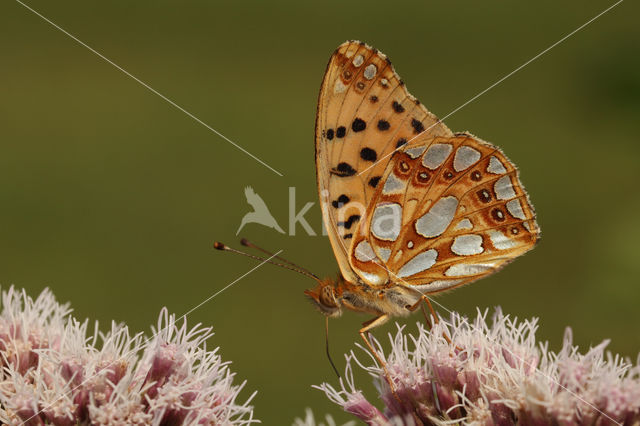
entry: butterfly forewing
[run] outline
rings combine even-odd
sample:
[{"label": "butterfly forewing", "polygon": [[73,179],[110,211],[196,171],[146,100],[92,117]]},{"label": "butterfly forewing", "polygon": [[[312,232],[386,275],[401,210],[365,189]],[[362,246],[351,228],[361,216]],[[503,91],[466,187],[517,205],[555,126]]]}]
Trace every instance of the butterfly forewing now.
[{"label": "butterfly forewing", "polygon": [[[390,281],[418,286],[419,292],[434,292],[456,287],[490,274],[517,256],[533,248],[540,235],[534,213],[514,166],[497,148],[470,135],[463,134],[453,137],[420,137],[393,155],[384,173],[381,184],[367,210],[366,219],[356,236],[350,260],[356,272],[370,273],[380,269],[387,271]],[[369,249],[376,257],[370,260],[358,255]]]},{"label": "butterfly forewing", "polygon": [[[316,130],[316,158],[318,185],[323,212],[323,218],[342,273],[348,281],[355,282],[358,278],[350,265],[347,254],[367,208],[376,191],[380,188],[383,174],[393,152],[419,134],[430,136],[451,136],[452,132],[412,96],[408,92],[386,57],[376,50],[360,42],[347,42],[340,46],[330,59],[320,92]],[[367,282],[372,283],[380,281],[380,276],[372,277],[374,270],[357,274]],[[384,270],[377,266],[374,271],[382,275]]]}]

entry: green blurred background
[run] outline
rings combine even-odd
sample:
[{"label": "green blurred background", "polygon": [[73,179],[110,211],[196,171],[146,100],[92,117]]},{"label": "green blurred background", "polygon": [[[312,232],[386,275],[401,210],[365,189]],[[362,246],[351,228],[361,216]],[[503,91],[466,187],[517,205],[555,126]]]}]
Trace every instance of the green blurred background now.
[{"label": "green blurred background", "polygon": [[[284,174],[277,176],[14,1],[0,2],[0,284],[24,287],[34,296],[48,285],[61,301],[70,301],[78,318],[126,321],[135,331],[148,331],[163,306],[181,315],[256,265],[250,260],[211,250],[214,239],[236,244],[235,232],[243,215],[250,210],[242,190],[249,184],[264,198],[282,227],[287,228],[289,186],[297,188],[297,210],[308,202],[316,202],[306,217],[317,232],[321,230],[315,185],[313,136],[317,93],[329,55],[345,39],[362,39],[388,54],[412,93],[440,118],[612,4],[606,1],[470,2],[307,2],[28,1],[29,5]],[[634,358],[639,351],[640,201],[640,142],[637,129],[640,106],[640,4],[627,0],[445,121],[453,131],[467,130],[502,147],[517,165],[537,211],[544,238],[535,250],[496,275],[436,299],[450,309],[475,316],[475,309],[498,305],[517,317],[541,317],[539,336],[558,349],[565,325],[572,325],[576,342],[584,349],[610,337],[612,350]],[[192,313],[188,322],[213,325],[217,334],[212,340],[250,390],[258,389],[255,414],[266,424],[288,424],[309,405],[318,414],[331,413],[340,420],[349,418],[310,385],[335,380],[323,351],[323,319],[301,295],[314,282],[275,267],[262,267]],[[294,238],[253,223],[241,233],[321,275],[334,275],[337,269],[327,237],[307,235],[300,226]],[[330,324],[334,357],[343,365],[341,354],[354,348],[357,326],[367,318],[348,313]],[[356,382],[373,395],[369,379],[360,373]],[[389,324],[378,336],[395,329]]]}]

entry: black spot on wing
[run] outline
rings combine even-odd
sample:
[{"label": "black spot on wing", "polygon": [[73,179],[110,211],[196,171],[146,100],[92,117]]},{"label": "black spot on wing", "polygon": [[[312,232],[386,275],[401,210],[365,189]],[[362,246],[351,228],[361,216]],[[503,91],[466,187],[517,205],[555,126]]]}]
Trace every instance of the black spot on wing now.
[{"label": "black spot on wing", "polygon": [[411,122],[411,126],[413,127],[415,135],[416,134],[418,134],[424,131],[425,129],[423,123],[418,120],[414,118],[413,118]]},{"label": "black spot on wing", "polygon": [[372,148],[364,147],[360,152],[360,156],[363,160],[368,161],[375,162],[377,158],[377,154],[375,150],[371,149]]},{"label": "black spot on wing", "polygon": [[330,172],[335,175],[341,177],[346,177],[355,175],[357,172],[352,166],[345,162],[341,162],[343,163],[339,163],[337,167],[333,168]]},{"label": "black spot on wing", "polygon": [[369,186],[370,186],[374,188],[377,186],[381,178],[381,176],[375,176],[377,177],[372,177],[368,182]]},{"label": "black spot on wing", "polygon": [[396,145],[396,149],[401,147],[402,146],[407,144],[407,139],[403,138],[401,138],[397,141]]},{"label": "black spot on wing", "polygon": [[401,113],[405,111],[405,109],[401,104],[396,101],[393,101],[392,106],[393,110],[397,113]]},{"label": "black spot on wing", "polygon": [[350,198],[344,194],[343,194],[339,196],[337,200],[332,201],[332,206],[335,208],[339,208],[343,206],[349,202],[350,200]]},{"label": "black spot on wing", "polygon": [[350,229],[353,224],[354,223],[360,219],[362,217],[359,215],[352,215],[346,220],[348,221],[341,221],[337,222],[337,225],[346,228],[346,229]]},{"label": "black spot on wing", "polygon": [[377,128],[382,131],[388,130],[390,128],[390,124],[388,121],[384,120],[379,120],[377,124]]},{"label": "black spot on wing", "polygon": [[366,129],[366,122],[363,120],[359,118],[357,118],[353,121],[352,125],[352,129],[354,132],[358,132],[362,131]]},{"label": "black spot on wing", "polygon": [[328,129],[326,132],[326,137],[328,140],[332,140],[334,137],[334,130],[332,129]]}]

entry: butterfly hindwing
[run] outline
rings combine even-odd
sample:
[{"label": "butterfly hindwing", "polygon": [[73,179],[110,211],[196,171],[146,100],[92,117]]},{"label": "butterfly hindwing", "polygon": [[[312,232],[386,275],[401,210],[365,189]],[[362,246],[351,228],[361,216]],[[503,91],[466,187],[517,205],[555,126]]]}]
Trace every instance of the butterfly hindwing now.
[{"label": "butterfly hindwing", "polygon": [[418,137],[410,144],[394,154],[385,171],[380,187],[368,207],[365,220],[354,240],[354,248],[370,247],[376,258],[366,261],[353,250],[350,260],[357,273],[383,268],[390,280],[400,284],[415,285],[421,291],[429,293],[456,287],[490,274],[517,256],[533,248],[539,237],[539,229],[535,221],[535,215],[513,164],[495,147],[470,135],[462,134],[452,137]]},{"label": "butterfly hindwing", "polygon": [[[381,184],[382,176],[393,152],[419,134],[427,136],[451,136],[452,132],[412,96],[408,92],[386,56],[361,42],[346,42],[339,47],[331,58],[326,71],[320,93],[316,126],[316,159],[318,186],[325,224],[342,273],[347,280],[355,282],[358,277],[351,267],[347,254],[368,205]],[[376,272],[382,274],[379,267]]]}]

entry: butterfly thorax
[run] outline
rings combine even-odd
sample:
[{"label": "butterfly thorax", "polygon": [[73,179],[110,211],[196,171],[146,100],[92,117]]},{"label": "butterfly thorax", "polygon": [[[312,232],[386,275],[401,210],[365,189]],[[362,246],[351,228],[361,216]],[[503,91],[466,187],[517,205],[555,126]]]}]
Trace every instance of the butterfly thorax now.
[{"label": "butterfly thorax", "polygon": [[326,279],[320,282],[314,289],[305,291],[306,295],[310,297],[320,311],[327,316],[334,317],[340,316],[343,308],[358,312],[362,312],[377,315],[386,314],[392,316],[405,316],[411,312],[406,308],[412,305],[419,299],[420,295],[408,288],[391,283],[384,286],[375,287],[361,281],[353,283],[347,280],[340,274],[336,280]]}]

